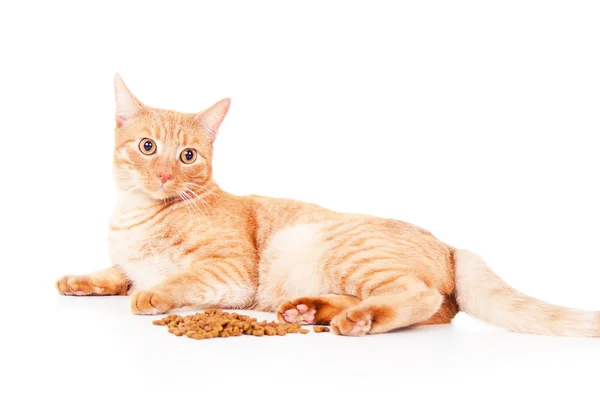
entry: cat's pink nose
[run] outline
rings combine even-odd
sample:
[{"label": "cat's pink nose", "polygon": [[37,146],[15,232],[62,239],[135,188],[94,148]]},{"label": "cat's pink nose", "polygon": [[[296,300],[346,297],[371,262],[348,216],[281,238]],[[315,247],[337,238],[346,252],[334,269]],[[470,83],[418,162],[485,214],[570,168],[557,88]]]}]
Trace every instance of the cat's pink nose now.
[{"label": "cat's pink nose", "polygon": [[159,172],[158,174],[157,172],[157,176],[160,180],[162,184],[165,184],[168,180],[172,179],[173,175],[170,173],[163,172]]}]

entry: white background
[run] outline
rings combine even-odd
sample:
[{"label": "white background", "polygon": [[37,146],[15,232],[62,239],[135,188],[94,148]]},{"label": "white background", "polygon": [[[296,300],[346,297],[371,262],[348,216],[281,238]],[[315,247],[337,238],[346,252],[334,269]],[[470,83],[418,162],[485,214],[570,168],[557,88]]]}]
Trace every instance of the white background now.
[{"label": "white background", "polygon": [[2,214],[2,349],[3,381],[0,392],[19,391],[10,399],[39,394],[71,398],[151,399],[188,392],[196,399],[242,396],[360,399],[540,399],[550,396],[597,400],[600,339],[567,339],[513,334],[481,324],[461,314],[453,324],[355,339],[315,334],[277,338],[238,338],[197,342],[173,336],[149,323],[153,318],[130,316],[126,298],[59,298],[53,281],[66,273],[83,273],[107,267],[106,230],[115,195],[110,174],[114,125],[113,74],[118,71],[135,94],[150,106],[196,112],[229,95],[233,104],[216,142],[215,177],[223,188],[236,194],[256,193],[307,200],[333,209],[393,217],[423,226],[451,245],[476,250],[509,283],[528,294],[562,305],[600,311],[599,203],[600,61],[600,5],[596,2],[565,1],[279,2],[52,2],[3,2],[0,11],[1,57],[0,70]]}]

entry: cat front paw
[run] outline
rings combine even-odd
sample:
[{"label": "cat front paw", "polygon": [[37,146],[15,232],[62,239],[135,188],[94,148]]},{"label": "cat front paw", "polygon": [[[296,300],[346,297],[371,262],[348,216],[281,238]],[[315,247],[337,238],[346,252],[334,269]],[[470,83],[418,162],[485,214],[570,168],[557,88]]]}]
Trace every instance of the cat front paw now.
[{"label": "cat front paw", "polygon": [[106,289],[93,281],[91,277],[87,276],[79,276],[71,275],[69,276],[65,276],[56,281],[55,285],[58,292],[62,295],[80,296],[95,295],[106,295],[107,293]]},{"label": "cat front paw", "polygon": [[140,291],[135,291],[131,296],[130,308],[132,313],[140,315],[153,315],[165,313],[176,307],[175,304],[168,295],[159,291],[149,290],[142,290]]}]

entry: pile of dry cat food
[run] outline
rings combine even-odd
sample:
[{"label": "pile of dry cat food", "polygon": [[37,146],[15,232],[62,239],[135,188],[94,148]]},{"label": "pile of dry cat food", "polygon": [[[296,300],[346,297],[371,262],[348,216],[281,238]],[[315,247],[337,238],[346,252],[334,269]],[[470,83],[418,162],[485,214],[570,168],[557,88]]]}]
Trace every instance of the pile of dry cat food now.
[{"label": "pile of dry cat food", "polygon": [[[207,339],[217,337],[225,337],[247,335],[260,336],[284,336],[290,333],[298,333],[305,334],[310,331],[302,328],[299,323],[290,323],[268,322],[266,321],[258,322],[257,319],[235,313],[228,313],[221,310],[212,309],[199,313],[183,317],[178,315],[172,314],[162,319],[153,322],[154,325],[164,326],[168,326],[169,333],[179,336],[185,336],[195,339]],[[314,332],[329,332],[329,328],[325,327],[314,327]]]}]

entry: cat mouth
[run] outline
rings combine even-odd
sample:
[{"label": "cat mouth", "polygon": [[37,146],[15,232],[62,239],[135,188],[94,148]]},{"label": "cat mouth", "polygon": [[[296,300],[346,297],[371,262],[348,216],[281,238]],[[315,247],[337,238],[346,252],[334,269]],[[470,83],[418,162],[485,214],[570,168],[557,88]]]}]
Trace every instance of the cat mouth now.
[{"label": "cat mouth", "polygon": [[163,200],[169,198],[173,196],[173,191],[169,188],[168,188],[163,185],[162,185],[146,190],[146,193],[152,198],[159,200]]}]

